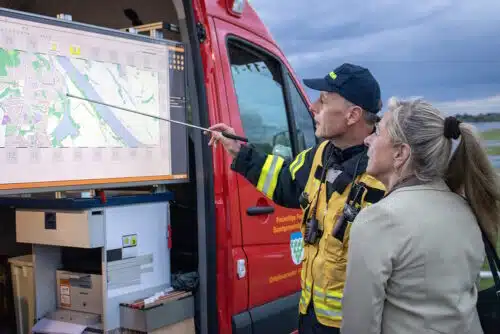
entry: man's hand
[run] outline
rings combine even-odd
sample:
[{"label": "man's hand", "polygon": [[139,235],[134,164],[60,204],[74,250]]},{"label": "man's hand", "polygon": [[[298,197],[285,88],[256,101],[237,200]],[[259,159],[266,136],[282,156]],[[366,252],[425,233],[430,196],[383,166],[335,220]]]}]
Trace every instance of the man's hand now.
[{"label": "man's hand", "polygon": [[223,123],[212,125],[209,129],[216,132],[203,132],[207,135],[211,134],[211,138],[209,142],[209,146],[213,146],[216,147],[217,142],[221,142],[226,151],[234,158],[236,157],[240,150],[241,146],[240,142],[235,140],[224,137],[220,132],[235,134],[235,130]]}]

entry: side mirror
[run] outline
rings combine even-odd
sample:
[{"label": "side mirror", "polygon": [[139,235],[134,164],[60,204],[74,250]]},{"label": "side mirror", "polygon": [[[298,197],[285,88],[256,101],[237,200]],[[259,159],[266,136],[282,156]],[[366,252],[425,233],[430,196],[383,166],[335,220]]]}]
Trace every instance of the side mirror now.
[{"label": "side mirror", "polygon": [[291,146],[287,131],[283,131],[276,133],[273,137],[273,147],[277,145]]},{"label": "side mirror", "polygon": [[[275,146],[279,145],[286,146],[290,148],[291,147],[291,143],[288,136],[288,132],[286,131],[282,131],[277,133],[273,136],[273,140],[272,144],[274,148]],[[307,148],[307,146],[304,132],[303,131],[299,129],[297,132],[298,144],[299,145],[298,150],[299,152]]]},{"label": "side mirror", "polygon": [[277,155],[282,157],[286,160],[290,160],[293,158],[292,153],[291,147],[283,145],[278,144],[273,146],[273,149],[272,153],[273,155]]},{"label": "side mirror", "polygon": [[291,148],[291,144],[288,136],[288,132],[286,131],[282,131],[277,133],[273,136],[273,139],[272,143],[273,149],[272,154],[278,155],[286,159],[290,159],[293,157]]}]

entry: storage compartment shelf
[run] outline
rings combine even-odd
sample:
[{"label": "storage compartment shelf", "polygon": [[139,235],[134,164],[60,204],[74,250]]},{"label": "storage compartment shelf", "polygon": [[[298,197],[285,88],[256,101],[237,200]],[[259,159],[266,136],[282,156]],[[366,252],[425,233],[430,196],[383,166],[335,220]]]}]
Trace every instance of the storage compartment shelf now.
[{"label": "storage compartment shelf", "polygon": [[32,197],[34,198],[16,197],[0,197],[0,206],[7,207],[14,207],[18,209],[29,209],[52,210],[66,210],[70,211],[77,210],[85,210],[95,208],[111,207],[121,205],[128,205],[146,203],[164,202],[173,200],[175,195],[171,192],[162,192],[164,193],[148,194],[138,194],[113,196],[107,197],[105,202],[101,201],[100,198],[81,198],[77,197],[73,198],[49,199]]},{"label": "storage compartment shelf", "polygon": [[168,301],[149,307],[143,308],[136,308],[123,304],[120,305],[120,322],[122,328],[142,332],[149,332],[163,328],[173,324],[179,323],[187,319],[194,317],[194,299],[192,295],[190,295],[179,299]]}]

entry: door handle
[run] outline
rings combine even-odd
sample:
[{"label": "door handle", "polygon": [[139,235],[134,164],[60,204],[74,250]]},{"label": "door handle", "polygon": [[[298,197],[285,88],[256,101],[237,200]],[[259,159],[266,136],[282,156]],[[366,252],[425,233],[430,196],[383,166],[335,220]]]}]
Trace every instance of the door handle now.
[{"label": "door handle", "polygon": [[251,207],[247,208],[247,215],[252,216],[260,215],[269,214],[274,212],[274,207],[272,206],[253,206],[255,207]]}]

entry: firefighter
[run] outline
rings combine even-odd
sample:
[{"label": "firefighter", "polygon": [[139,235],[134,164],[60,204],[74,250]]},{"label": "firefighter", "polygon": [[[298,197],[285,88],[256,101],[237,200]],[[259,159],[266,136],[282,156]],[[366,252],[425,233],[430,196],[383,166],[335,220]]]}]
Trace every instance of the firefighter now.
[{"label": "firefighter", "polygon": [[[304,242],[304,255],[301,274],[301,295],[299,303],[299,333],[339,333],[342,319],[342,300],[345,277],[350,224],[362,208],[381,199],[386,192],[382,183],[365,173],[368,158],[364,139],[373,132],[382,105],[379,84],[367,68],[347,63],[336,68],[323,78],[304,80],[304,84],[314,90],[320,91],[320,96],[311,106],[316,126],[315,136],[324,139],[320,144],[303,151],[292,161],[288,161],[277,155],[266,155],[249,145],[243,145],[236,141],[222,136],[218,133],[212,133],[209,146],[220,142],[233,158],[231,168],[242,175],[267,197],[280,206],[303,209],[303,221],[301,229]],[[215,124],[210,130],[234,133],[233,129],[224,124]]]}]

